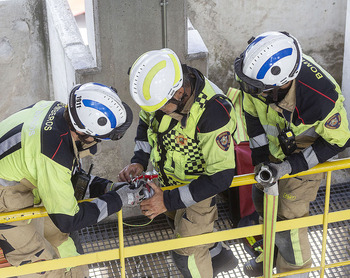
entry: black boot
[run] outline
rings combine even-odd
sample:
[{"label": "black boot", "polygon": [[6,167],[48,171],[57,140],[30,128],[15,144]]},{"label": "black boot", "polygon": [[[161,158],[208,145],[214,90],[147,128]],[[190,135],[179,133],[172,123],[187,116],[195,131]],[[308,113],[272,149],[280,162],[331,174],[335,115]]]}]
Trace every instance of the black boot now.
[{"label": "black boot", "polygon": [[174,251],[172,251],[172,257],[176,266],[183,276],[185,278],[192,278],[188,265],[188,256],[186,256],[178,254]]},{"label": "black boot", "polygon": [[[256,277],[263,276],[263,250],[258,256],[253,259],[252,259],[244,264],[243,269],[244,273],[249,277]],[[263,242],[263,240],[257,242],[255,246],[253,244],[253,250],[262,250]],[[274,254],[273,267],[275,267],[277,258],[278,250],[277,246],[275,246]],[[261,248],[256,248],[259,247]]]},{"label": "black boot", "polygon": [[210,249],[210,252],[212,256],[213,275],[214,277],[217,275],[222,272],[227,272],[233,269],[238,265],[238,261],[237,259],[230,248],[222,242],[218,242],[220,243],[216,243],[214,247]]}]

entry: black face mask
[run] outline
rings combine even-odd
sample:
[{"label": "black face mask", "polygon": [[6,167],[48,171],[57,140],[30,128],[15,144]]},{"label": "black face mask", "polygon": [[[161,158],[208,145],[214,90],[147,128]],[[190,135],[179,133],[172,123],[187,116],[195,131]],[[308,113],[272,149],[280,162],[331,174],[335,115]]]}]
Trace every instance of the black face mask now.
[{"label": "black face mask", "polygon": [[279,102],[283,100],[290,89],[292,82],[291,82],[289,86],[286,88],[283,89],[279,88],[274,94],[271,90],[271,93],[266,97],[265,98],[267,103],[275,103]]}]

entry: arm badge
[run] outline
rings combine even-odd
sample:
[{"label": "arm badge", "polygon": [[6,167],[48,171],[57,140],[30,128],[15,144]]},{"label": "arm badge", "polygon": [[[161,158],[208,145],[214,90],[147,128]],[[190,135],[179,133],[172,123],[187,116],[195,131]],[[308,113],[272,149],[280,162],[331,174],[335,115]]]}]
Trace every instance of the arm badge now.
[{"label": "arm badge", "polygon": [[216,137],[216,142],[217,144],[222,150],[227,151],[229,149],[231,141],[231,136],[230,132],[226,131],[224,132],[223,132]]}]

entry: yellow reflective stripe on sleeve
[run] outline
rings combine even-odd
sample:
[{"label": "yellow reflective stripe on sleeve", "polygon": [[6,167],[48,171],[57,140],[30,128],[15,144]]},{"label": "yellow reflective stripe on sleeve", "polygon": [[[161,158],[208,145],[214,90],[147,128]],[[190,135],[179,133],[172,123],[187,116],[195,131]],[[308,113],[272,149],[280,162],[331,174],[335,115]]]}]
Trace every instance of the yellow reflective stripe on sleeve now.
[{"label": "yellow reflective stripe on sleeve", "polygon": [[154,77],[161,69],[165,68],[166,64],[166,61],[164,60],[155,65],[148,73],[145,78],[143,85],[143,94],[145,99],[148,100],[151,98],[150,91],[150,86],[152,81]]},{"label": "yellow reflective stripe on sleeve", "polygon": [[201,276],[199,272],[198,268],[195,262],[194,254],[192,254],[192,255],[188,257],[188,267],[191,274],[192,278],[201,278]]},{"label": "yellow reflective stripe on sleeve", "polygon": [[304,265],[305,262],[303,261],[301,249],[299,238],[299,229],[292,229],[290,232],[292,247],[293,245],[293,249],[295,260],[295,264],[296,266],[300,266]]},{"label": "yellow reflective stripe on sleeve", "polygon": [[174,55],[173,54],[169,54],[169,56],[171,59],[174,65],[175,75],[175,77],[173,85],[175,85],[179,80],[181,76],[181,73],[179,65]]}]

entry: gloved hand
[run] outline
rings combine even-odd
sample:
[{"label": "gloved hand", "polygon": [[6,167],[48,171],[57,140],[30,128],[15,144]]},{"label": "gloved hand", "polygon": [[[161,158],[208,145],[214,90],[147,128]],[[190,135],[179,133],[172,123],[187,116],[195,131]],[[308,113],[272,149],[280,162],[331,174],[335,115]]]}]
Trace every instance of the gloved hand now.
[{"label": "gloved hand", "polygon": [[144,199],[144,195],[142,193],[142,187],[132,189],[130,188],[130,184],[125,182],[119,182],[117,183],[113,183],[111,186],[107,187],[108,191],[113,191],[117,192],[120,197],[122,201],[123,207],[135,207]]},{"label": "gloved hand", "polygon": [[261,163],[254,168],[255,178],[256,181],[260,184],[266,188],[271,186],[277,182],[280,178],[287,174],[291,173],[292,169],[290,164],[287,160],[280,163]]}]

